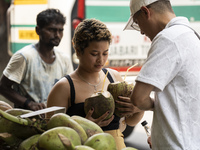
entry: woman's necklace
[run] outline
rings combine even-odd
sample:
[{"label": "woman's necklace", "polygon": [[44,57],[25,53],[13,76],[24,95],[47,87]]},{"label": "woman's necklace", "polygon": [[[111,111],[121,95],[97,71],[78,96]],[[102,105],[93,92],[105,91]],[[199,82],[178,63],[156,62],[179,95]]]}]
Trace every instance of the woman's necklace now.
[{"label": "woman's necklace", "polygon": [[92,84],[86,81],[78,72],[77,70],[77,73],[81,80],[82,80],[88,84],[89,85],[94,87],[94,92],[96,93],[97,92],[97,88],[100,84],[101,83],[100,72],[99,75],[99,83],[95,85],[96,84]]}]

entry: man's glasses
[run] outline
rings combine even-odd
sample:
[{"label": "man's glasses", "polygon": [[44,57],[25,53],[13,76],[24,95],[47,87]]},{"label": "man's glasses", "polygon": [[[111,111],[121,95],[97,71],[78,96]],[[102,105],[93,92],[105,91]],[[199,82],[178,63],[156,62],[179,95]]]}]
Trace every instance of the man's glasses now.
[{"label": "man's glasses", "polygon": [[140,31],[140,27],[137,25],[139,24],[137,24],[133,21],[131,25],[130,26],[134,29],[138,31]]},{"label": "man's glasses", "polygon": [[[136,23],[135,22],[133,18],[133,14],[132,16],[131,14],[133,22],[132,23],[130,26],[134,29],[138,31],[140,31],[140,28],[138,24]],[[139,15],[141,11],[141,9],[138,11],[137,11],[134,18],[137,18]]]}]

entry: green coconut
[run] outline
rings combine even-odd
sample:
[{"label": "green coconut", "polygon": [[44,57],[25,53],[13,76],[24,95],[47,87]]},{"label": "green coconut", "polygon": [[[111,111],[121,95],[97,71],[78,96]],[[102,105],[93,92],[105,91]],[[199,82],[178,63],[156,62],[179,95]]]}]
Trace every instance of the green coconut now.
[{"label": "green coconut", "polygon": [[76,148],[73,150],[96,150],[88,146],[84,145],[79,145],[74,147]]},{"label": "green coconut", "polygon": [[69,149],[73,149],[75,146],[80,145],[81,145],[81,140],[77,132],[73,129],[69,127],[56,127],[51,129],[50,129],[46,131],[42,134],[41,135],[38,140],[38,149],[47,150],[66,150],[66,146],[67,148],[67,150]]},{"label": "green coconut", "polygon": [[[132,82],[127,82],[125,81],[119,82],[120,81],[112,83],[109,84],[107,89],[112,95],[115,101],[116,100],[121,100],[117,97],[119,96],[130,97],[131,94],[134,86]],[[119,114],[122,113],[117,109],[114,110],[116,111],[113,113],[119,117],[123,117]],[[124,107],[119,104],[115,103],[116,109],[118,107]]]},{"label": "green coconut", "polygon": [[95,134],[99,133],[103,133],[103,131],[101,127],[94,122],[83,117],[74,115],[75,116],[71,116],[71,118],[77,122],[78,124],[82,126],[82,127],[85,131],[88,137],[88,138]]},{"label": "green coconut", "polygon": [[107,133],[100,133],[96,134],[88,138],[88,139],[85,143],[84,145],[91,147],[96,150],[117,150],[116,145],[115,139],[114,138],[111,134]]},{"label": "green coconut", "polygon": [[127,147],[122,149],[123,150],[138,150],[132,147]]},{"label": "green coconut", "polygon": [[0,110],[0,116],[1,114],[0,121],[0,133],[2,133],[6,132],[12,134],[12,135],[18,137],[16,138],[25,139],[30,137],[33,135],[38,134],[42,132],[43,132],[40,127],[41,127],[42,123],[41,124],[42,119],[41,119],[37,116],[36,116],[32,118],[28,118],[24,119],[19,117],[19,115],[25,114],[31,112],[33,112],[28,110],[22,109],[11,109],[4,111]]},{"label": "green coconut", "polygon": [[101,92],[98,92],[91,95],[91,97],[87,98],[85,101],[84,106],[84,110],[86,114],[88,113],[91,108],[94,108],[94,111],[92,115],[93,118],[96,119],[98,118],[107,112],[109,112],[109,115],[104,119],[106,120],[112,117],[113,114],[115,109],[115,103],[113,97],[110,93],[111,92],[105,91]]},{"label": "green coconut", "polygon": [[40,136],[40,134],[35,134],[37,135],[34,135],[28,138],[21,143],[18,149],[19,150],[38,150],[37,145],[38,140]]},{"label": "green coconut", "polygon": [[4,133],[0,133],[0,149],[6,149],[1,147],[1,146],[10,147],[10,149],[15,149],[13,148],[18,147],[23,140],[19,138],[18,138],[12,134],[5,132]]},{"label": "green coconut", "polygon": [[85,131],[79,123],[78,123],[74,120],[68,115],[64,113],[59,113],[55,114],[52,116],[47,124],[47,130],[57,127],[62,126],[69,127],[75,130],[79,135],[81,139],[82,144],[86,141],[88,137],[87,136],[86,132]]},{"label": "green coconut", "polygon": [[4,111],[14,116],[18,116],[32,112],[34,111],[23,109],[18,108],[14,108],[12,109],[11,109]]},{"label": "green coconut", "polygon": [[0,101],[0,109],[4,111],[11,109],[12,109],[12,106],[6,102],[1,100]]}]

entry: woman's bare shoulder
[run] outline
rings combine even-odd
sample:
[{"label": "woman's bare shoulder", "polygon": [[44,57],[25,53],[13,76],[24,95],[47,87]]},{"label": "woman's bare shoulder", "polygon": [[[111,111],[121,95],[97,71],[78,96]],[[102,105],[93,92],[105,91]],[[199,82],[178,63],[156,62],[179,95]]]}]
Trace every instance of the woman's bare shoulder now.
[{"label": "woman's bare shoulder", "polygon": [[67,78],[65,77],[63,77],[58,81],[57,82],[55,85],[57,87],[68,87],[69,86],[69,82]]}]

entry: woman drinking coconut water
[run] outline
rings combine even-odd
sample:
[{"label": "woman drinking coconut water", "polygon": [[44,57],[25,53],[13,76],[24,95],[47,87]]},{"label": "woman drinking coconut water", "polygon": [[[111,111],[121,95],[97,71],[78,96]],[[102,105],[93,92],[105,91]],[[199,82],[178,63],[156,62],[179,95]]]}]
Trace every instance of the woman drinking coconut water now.
[{"label": "woman drinking coconut water", "polygon": [[[84,109],[84,101],[94,93],[103,89],[105,91],[107,90],[107,86],[112,82],[123,81],[120,74],[115,70],[107,68],[109,74],[105,80],[105,71],[102,70],[108,58],[109,48],[111,41],[111,34],[106,25],[98,20],[94,19],[86,19],[79,24],[75,30],[74,36],[72,40],[74,49],[79,60],[79,65],[77,69],[72,73],[64,77],[55,84],[50,93],[48,99],[47,103],[47,107],[56,106],[66,107],[66,114],[71,115],[78,115],[86,118],[94,122],[100,126],[106,132],[112,134],[115,139],[117,146],[118,150],[120,150],[125,147],[126,147],[124,142],[123,135],[119,128],[120,122],[119,124],[120,118],[114,115],[110,119],[106,120],[104,119],[108,116],[109,112],[107,112],[101,116],[99,118],[95,119],[91,117],[94,111],[93,107],[86,115]],[[121,116],[130,116],[125,118],[125,123],[131,126],[134,126],[140,121],[143,116],[143,112],[138,109],[132,105],[129,97],[125,97],[119,96],[120,101],[115,102],[119,103],[125,107],[123,108],[116,108],[123,112]],[[47,117],[49,118],[52,116],[48,113]],[[133,115],[133,112],[139,112]]]}]

